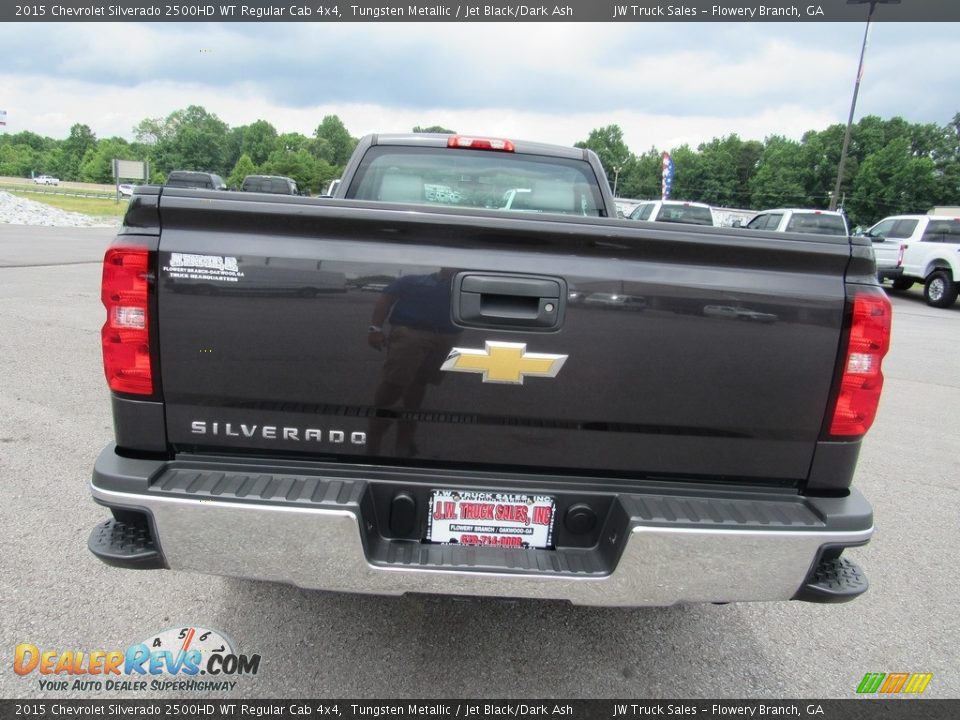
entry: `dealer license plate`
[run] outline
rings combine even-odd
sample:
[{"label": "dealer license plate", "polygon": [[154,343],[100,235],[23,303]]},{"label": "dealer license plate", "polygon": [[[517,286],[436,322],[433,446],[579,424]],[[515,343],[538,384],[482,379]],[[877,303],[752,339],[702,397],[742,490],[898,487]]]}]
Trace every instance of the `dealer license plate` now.
[{"label": "dealer license plate", "polygon": [[427,540],[432,542],[476,546],[547,548],[552,546],[555,509],[555,499],[549,496],[472,491],[435,490],[432,492],[427,534]]}]

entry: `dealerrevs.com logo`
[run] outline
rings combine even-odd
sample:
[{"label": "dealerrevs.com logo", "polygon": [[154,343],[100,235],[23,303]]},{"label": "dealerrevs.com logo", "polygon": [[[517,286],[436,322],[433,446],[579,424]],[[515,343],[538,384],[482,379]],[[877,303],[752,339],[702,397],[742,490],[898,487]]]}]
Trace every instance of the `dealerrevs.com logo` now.
[{"label": "dealerrevs.com logo", "polygon": [[169,692],[188,691],[231,691],[237,686],[239,676],[257,675],[261,658],[259,654],[237,654],[232,643],[222,632],[195,626],[165,630],[123,650],[75,650],[43,649],[31,643],[20,643],[15,648],[14,673],[25,677],[36,676],[40,691],[113,691],[120,692],[161,691]]}]

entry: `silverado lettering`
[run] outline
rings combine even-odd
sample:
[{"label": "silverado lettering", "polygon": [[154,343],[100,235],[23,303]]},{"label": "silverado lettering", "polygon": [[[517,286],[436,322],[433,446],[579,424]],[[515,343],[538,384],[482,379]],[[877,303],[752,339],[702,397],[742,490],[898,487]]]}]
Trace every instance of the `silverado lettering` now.
[{"label": "silverado lettering", "polygon": [[354,432],[348,433],[342,430],[332,430],[324,431],[320,429],[312,428],[280,427],[270,425],[240,424],[199,421],[192,421],[191,426],[191,433],[198,435],[222,435],[232,437],[243,437],[250,438],[258,436],[268,439],[278,439],[300,441],[313,441],[322,442],[325,436],[328,442],[335,443],[343,443],[348,439],[351,444],[362,445],[366,443],[366,435],[362,432]]},{"label": "silverado lettering", "polygon": [[102,561],[128,569],[180,569],[293,583],[306,588],[395,595],[414,592],[563,599],[585,605],[634,606],[757,600],[847,601],[865,592],[868,583],[847,551],[871,540],[872,508],[852,484],[859,448],[878,407],[891,322],[890,305],[878,284],[870,239],[715,227],[705,205],[701,224],[621,219],[598,157],[592,151],[493,137],[414,133],[364,137],[330,198],[164,186],[136,188],[121,231],[104,258],[102,295],[107,318],[102,335],[105,374],[112,393],[115,439],[95,461],[91,493],[114,517],[96,527],[88,546]]}]

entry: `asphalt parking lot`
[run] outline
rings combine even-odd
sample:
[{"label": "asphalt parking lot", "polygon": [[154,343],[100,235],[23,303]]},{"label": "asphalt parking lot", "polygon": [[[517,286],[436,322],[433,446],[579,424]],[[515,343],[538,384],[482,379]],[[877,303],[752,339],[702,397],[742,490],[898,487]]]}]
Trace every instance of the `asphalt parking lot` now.
[{"label": "asphalt parking lot", "polygon": [[0,697],[115,697],[127,694],[41,691],[36,675],[20,678],[11,669],[17,643],[62,650],[122,649],[166,628],[196,625],[224,630],[244,652],[263,656],[258,676],[242,678],[234,697],[763,697],[850,698],[865,672],[933,672],[926,697],[960,697],[958,597],[960,593],[960,411],[960,305],[943,311],[926,306],[917,290],[894,297],[894,343],[885,364],[886,386],[877,422],[863,445],[856,484],[874,504],[877,528],[872,544],[854,553],[870,577],[872,589],[858,601],[840,607],[797,603],[713,605],[631,610],[582,608],[556,603],[418,597],[380,598],[309,592],[286,586],[161,571],[138,573],[106,567],[91,556],[85,547],[90,530],[106,513],[91,501],[86,485],[95,457],[112,436],[109,402],[100,360],[99,261],[113,230],[0,226],[0,474],[4,490],[0,506]]}]

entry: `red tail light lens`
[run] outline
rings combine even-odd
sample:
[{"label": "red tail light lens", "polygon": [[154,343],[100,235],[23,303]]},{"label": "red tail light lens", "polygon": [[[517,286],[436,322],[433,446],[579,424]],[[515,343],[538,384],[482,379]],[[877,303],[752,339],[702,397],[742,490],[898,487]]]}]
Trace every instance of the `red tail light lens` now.
[{"label": "red tail light lens", "polygon": [[853,316],[839,393],[836,401],[829,434],[836,436],[863,436],[873,423],[880,397],[883,383],[881,363],[889,348],[892,314],[891,305],[883,291],[878,288],[871,292],[865,290],[856,292],[853,301]]},{"label": "red tail light lens", "polygon": [[105,375],[110,388],[118,392],[148,395],[153,393],[152,370],[150,356],[148,298],[149,251],[145,248],[116,246],[108,249],[104,257],[101,293],[102,300],[107,312],[107,318],[101,332]]},{"label": "red tail light lens", "polygon": [[451,136],[448,140],[448,147],[451,148],[493,150],[505,152],[515,152],[515,147],[513,142],[505,139],[491,138],[484,138],[461,136]]}]

